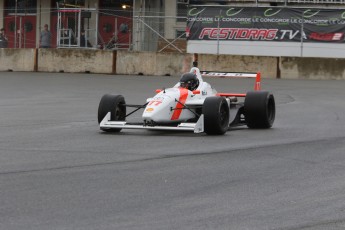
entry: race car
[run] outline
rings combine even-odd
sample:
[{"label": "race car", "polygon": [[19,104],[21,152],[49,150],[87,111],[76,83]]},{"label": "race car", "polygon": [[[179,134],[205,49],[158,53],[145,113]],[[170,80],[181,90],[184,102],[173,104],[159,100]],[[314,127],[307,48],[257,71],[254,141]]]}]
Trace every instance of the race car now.
[{"label": "race car", "polygon": [[[170,130],[179,131],[191,131],[195,133],[205,133],[211,135],[221,135],[226,133],[231,127],[245,125],[250,128],[255,129],[264,129],[271,128],[275,119],[275,115],[276,109],[274,95],[266,91],[261,91],[261,78],[260,73],[230,73],[206,71],[201,71],[196,67],[192,67],[190,72],[183,74],[179,82],[171,88],[162,89],[156,90],[156,95],[151,98],[148,98],[144,104],[140,105],[127,104],[124,97],[120,95],[105,94],[100,101],[98,111],[98,122],[101,130],[107,132],[118,132],[124,129]],[[204,76],[222,77],[255,78],[254,90],[246,93],[219,93],[208,83],[203,80]],[[128,117],[143,108],[142,122],[133,122],[127,121]],[[132,112],[127,113],[127,108],[134,108]],[[245,100],[239,100],[241,98]]]}]

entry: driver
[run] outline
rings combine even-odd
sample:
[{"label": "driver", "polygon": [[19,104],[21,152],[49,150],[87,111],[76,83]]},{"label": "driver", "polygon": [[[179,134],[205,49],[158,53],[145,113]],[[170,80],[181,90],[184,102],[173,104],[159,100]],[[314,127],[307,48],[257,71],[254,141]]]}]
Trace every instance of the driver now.
[{"label": "driver", "polygon": [[182,75],[180,79],[180,87],[185,88],[186,88],[191,91],[195,90],[197,89],[199,85],[199,81],[196,75],[196,74],[188,72],[183,74]]}]

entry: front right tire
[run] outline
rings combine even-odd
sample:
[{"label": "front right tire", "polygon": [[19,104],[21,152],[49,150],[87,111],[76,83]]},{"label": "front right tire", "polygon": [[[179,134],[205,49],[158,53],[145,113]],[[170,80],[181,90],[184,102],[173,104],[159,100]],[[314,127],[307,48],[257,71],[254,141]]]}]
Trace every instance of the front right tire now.
[{"label": "front right tire", "polygon": [[228,130],[229,126],[230,112],[228,104],[225,98],[221,97],[207,97],[204,102],[202,110],[203,116],[204,114],[204,132],[209,135],[222,135]]}]

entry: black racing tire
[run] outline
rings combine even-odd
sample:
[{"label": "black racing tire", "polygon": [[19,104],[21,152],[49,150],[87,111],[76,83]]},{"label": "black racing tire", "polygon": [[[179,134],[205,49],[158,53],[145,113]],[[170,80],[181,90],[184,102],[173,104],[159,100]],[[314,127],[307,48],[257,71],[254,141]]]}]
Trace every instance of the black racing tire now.
[{"label": "black racing tire", "polygon": [[276,109],[275,108],[275,100],[273,95],[266,91],[252,91],[247,93],[245,98],[244,105],[244,114],[246,123],[249,128],[256,129],[264,129],[271,128],[274,122],[275,118]]},{"label": "black racing tire", "polygon": [[[98,123],[100,124],[101,122],[107,114],[109,112],[111,112],[111,121],[125,121],[126,111],[125,100],[123,96],[121,95],[117,95],[105,94],[101,99],[98,110]],[[106,132],[118,132],[122,130],[119,128],[110,128],[104,129],[106,128],[102,128],[100,129]]]},{"label": "black racing tire", "polygon": [[202,113],[204,116],[204,132],[209,135],[222,135],[228,130],[229,126],[230,112],[228,104],[225,98],[221,97],[207,97],[204,102],[202,109]]}]

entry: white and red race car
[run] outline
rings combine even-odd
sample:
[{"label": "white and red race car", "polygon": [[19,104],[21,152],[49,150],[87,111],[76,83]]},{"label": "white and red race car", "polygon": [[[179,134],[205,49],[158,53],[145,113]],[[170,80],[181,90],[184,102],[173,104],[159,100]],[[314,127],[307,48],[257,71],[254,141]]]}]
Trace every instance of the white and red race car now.
[{"label": "white and red race car", "polygon": [[[214,135],[221,135],[225,133],[233,126],[246,125],[250,128],[259,129],[271,128],[275,119],[275,103],[274,96],[270,93],[266,91],[261,91],[261,80],[260,73],[228,73],[200,71],[197,67],[193,67],[189,72],[195,74],[199,82],[198,87],[194,90],[189,90],[181,86],[179,81],[174,87],[161,90],[155,90],[157,94],[153,97],[147,99],[145,104],[141,105],[135,105],[127,104],[123,96],[119,95],[106,94],[102,98],[99,104],[98,113],[98,120],[101,130],[108,132],[118,132],[124,129],[170,130],[185,131],[191,131],[195,133],[203,133]],[[246,93],[219,93],[208,83],[203,80],[203,76],[233,77],[248,78],[255,78],[254,90]],[[127,121],[128,116],[141,109],[145,109],[142,115],[142,122],[131,122]],[[128,107],[135,107],[134,111],[126,113]],[[237,100],[244,97],[244,101]]]}]

